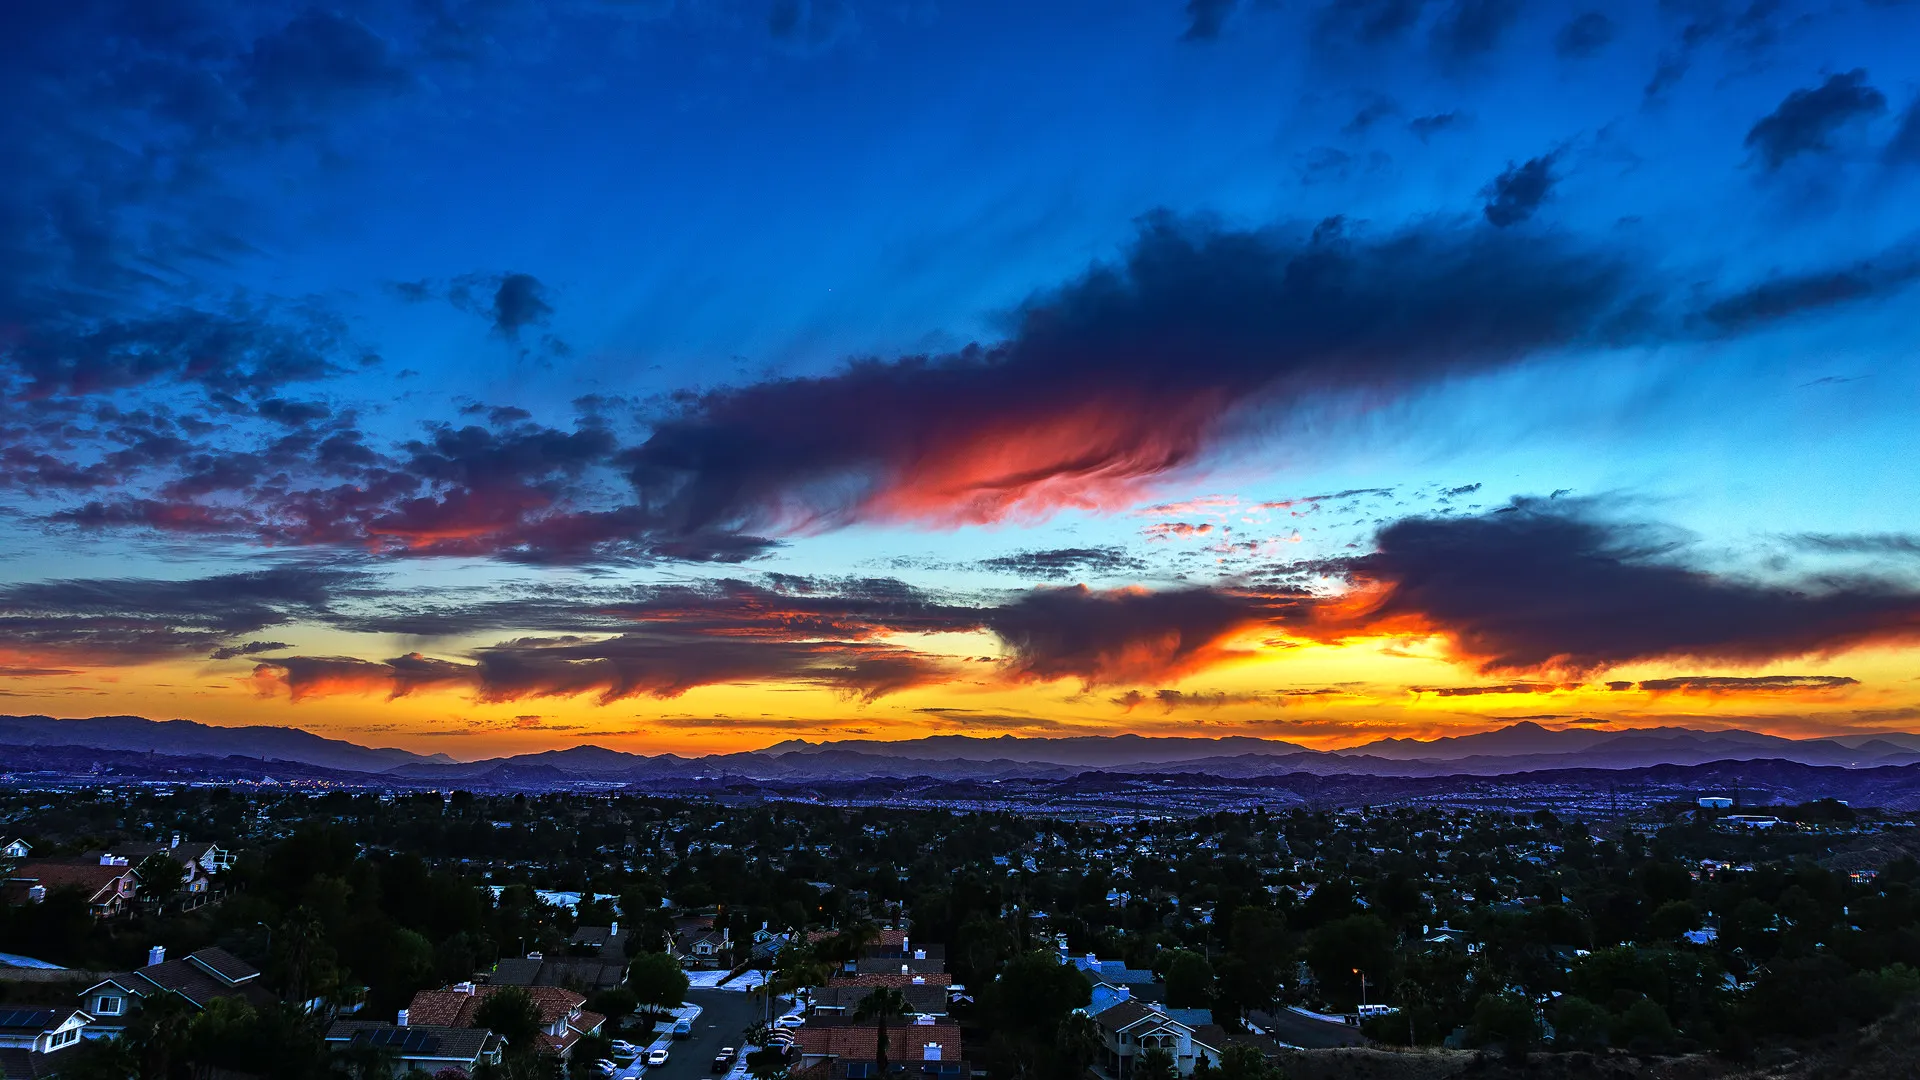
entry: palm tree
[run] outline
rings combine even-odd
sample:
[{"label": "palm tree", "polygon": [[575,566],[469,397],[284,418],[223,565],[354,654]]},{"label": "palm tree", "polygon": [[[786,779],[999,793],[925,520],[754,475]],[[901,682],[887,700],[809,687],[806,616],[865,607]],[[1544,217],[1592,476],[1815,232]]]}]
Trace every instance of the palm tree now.
[{"label": "palm tree", "polygon": [[889,1017],[902,1017],[911,1010],[911,1005],[900,990],[889,987],[877,987],[863,998],[854,1009],[853,1016],[855,1020],[872,1020],[876,1022],[876,1063],[882,1079],[886,1076],[888,1067],[888,1044],[887,1021]]},{"label": "palm tree", "polygon": [[821,956],[837,965],[857,961],[864,953],[868,945],[878,940],[880,933],[879,927],[870,921],[862,920],[850,924],[832,937],[820,942]]}]

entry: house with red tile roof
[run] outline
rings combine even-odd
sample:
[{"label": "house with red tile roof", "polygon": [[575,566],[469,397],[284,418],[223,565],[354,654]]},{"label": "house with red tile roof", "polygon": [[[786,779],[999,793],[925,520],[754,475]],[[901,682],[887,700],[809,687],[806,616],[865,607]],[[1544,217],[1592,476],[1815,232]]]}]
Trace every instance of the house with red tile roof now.
[{"label": "house with red tile roof", "polygon": [[123,861],[103,859],[92,861],[66,860],[25,861],[8,873],[3,890],[5,900],[10,903],[36,903],[61,890],[75,890],[82,894],[96,917],[104,918],[121,914],[130,906],[136,893],[138,879],[132,868]]},{"label": "house with red tile roof", "polygon": [[[606,1021],[604,1016],[584,1009],[585,998],[570,990],[548,986],[518,987],[533,1000],[541,1021],[541,1051],[566,1060],[582,1036],[597,1033]],[[474,1020],[480,1006],[492,994],[510,989],[500,985],[462,983],[439,990],[423,990],[416,993],[405,1013],[401,1026],[420,1025],[450,1028],[473,1028],[478,1026]]]},{"label": "house with red tile roof", "polygon": [[[811,1022],[794,1033],[797,1061],[794,1074],[837,1080],[878,1080],[878,1028],[874,1025],[819,1025]],[[967,1076],[959,1025],[951,1023],[916,1023],[888,1025],[888,1063],[905,1065],[909,1071],[936,1076]]]}]

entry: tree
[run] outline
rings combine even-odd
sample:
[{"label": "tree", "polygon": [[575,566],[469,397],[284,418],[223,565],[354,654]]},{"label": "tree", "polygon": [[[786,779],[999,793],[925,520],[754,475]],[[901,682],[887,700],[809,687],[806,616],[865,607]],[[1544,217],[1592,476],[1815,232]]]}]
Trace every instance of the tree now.
[{"label": "tree", "polygon": [[756,1080],[782,1080],[787,1076],[790,1065],[788,1055],[783,1051],[775,1047],[767,1047],[748,1054],[745,1059],[749,1076]]},{"label": "tree", "polygon": [[1539,1037],[1540,1027],[1531,1001],[1518,993],[1504,992],[1483,995],[1476,1004],[1470,1027],[1470,1038],[1478,1046],[1501,1046],[1510,1061],[1522,1062]]},{"label": "tree", "polygon": [[1055,1052],[1058,1076],[1064,1080],[1077,1080],[1099,1058],[1103,1045],[1098,1028],[1092,1019],[1083,1013],[1075,1012],[1068,1014],[1061,1022],[1055,1041]]},{"label": "tree", "polygon": [[185,865],[165,852],[157,852],[142,859],[135,869],[139,895],[153,903],[157,909],[182,890],[186,870]]},{"label": "tree", "polygon": [[1665,1011],[1653,1000],[1643,997],[1631,1004],[1611,1026],[1611,1040],[1614,1045],[1631,1050],[1636,1053],[1656,1053],[1662,1051],[1674,1040],[1674,1030]]},{"label": "tree", "polygon": [[1282,1070],[1272,1062],[1257,1047],[1245,1044],[1234,1044],[1225,1048],[1215,1074],[1217,1080],[1285,1080]]},{"label": "tree", "polygon": [[645,953],[633,960],[626,985],[640,1005],[670,1008],[679,1006],[683,1000],[690,984],[688,977],[673,958],[663,953]]},{"label": "tree", "polygon": [[872,1020],[876,1025],[876,1063],[881,1077],[887,1076],[888,1056],[888,1036],[887,1021],[891,1018],[903,1016],[911,1010],[911,1006],[903,993],[897,989],[889,987],[879,987],[874,989],[859,1001],[853,1012],[853,1018],[857,1021]]},{"label": "tree", "polygon": [[533,1054],[537,1049],[537,1039],[542,1027],[537,1005],[524,988],[509,986],[492,990],[474,1012],[474,1026],[491,1030],[505,1039],[509,1053],[520,1056]]},{"label": "tree", "polygon": [[1135,1080],[1180,1080],[1176,1060],[1168,1050],[1158,1047],[1152,1047],[1141,1052],[1134,1060],[1133,1076]]},{"label": "tree", "polygon": [[1183,949],[1176,949],[1168,952],[1157,966],[1162,969],[1168,1005],[1178,1008],[1205,1008],[1211,1006],[1214,995],[1214,972],[1208,960],[1201,954]]},{"label": "tree", "polygon": [[1360,979],[1364,975],[1370,987],[1388,985],[1392,974],[1394,934],[1377,916],[1362,914],[1334,920],[1312,931],[1308,938],[1306,960],[1321,990],[1328,1000],[1342,1006],[1357,1005],[1360,995]]},{"label": "tree", "polygon": [[1561,1050],[1599,1050],[1607,1045],[1609,1017],[1605,1010],[1588,999],[1574,994],[1561,997],[1554,1014],[1554,1046]]}]

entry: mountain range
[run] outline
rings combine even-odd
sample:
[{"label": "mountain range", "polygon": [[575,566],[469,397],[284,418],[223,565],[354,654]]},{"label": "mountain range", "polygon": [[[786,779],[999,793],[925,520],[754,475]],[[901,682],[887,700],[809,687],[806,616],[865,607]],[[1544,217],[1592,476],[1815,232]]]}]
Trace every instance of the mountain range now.
[{"label": "mountain range", "polygon": [[1920,736],[1898,733],[1836,738],[1793,739],[1739,730],[1549,728],[1528,720],[1487,732],[1425,740],[1390,738],[1336,751],[1317,751],[1293,743],[1242,736],[1211,738],[1125,735],[1048,738],[944,735],[908,740],[783,741],[760,750],[695,757],[637,754],[590,745],[472,761],[360,745],[278,726],[215,727],[186,720],[155,721],[131,716],[64,719],[0,716],[0,746],[58,748],[75,761],[94,751],[302,765],[399,785],[467,784],[473,786],[542,788],[579,783],[614,785],[674,781],[762,780],[786,782],[841,781],[880,777],[922,777],[957,780],[1058,779],[1093,772],[1248,778],[1292,774],[1389,777],[1492,776],[1560,769],[1619,770],[1728,761],[1778,760],[1813,766],[1864,769],[1920,763]]}]

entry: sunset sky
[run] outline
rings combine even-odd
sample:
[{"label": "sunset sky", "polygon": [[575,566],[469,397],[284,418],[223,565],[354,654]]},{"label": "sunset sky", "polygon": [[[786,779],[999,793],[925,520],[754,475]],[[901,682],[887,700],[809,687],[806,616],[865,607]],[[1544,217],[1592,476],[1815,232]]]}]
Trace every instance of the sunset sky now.
[{"label": "sunset sky", "polygon": [[747,750],[789,738],[1133,733],[1267,736],[1324,748],[1509,723],[1734,726],[1799,736],[1920,728],[1920,3],[1868,0],[1568,4],[1526,0],[1109,0],[1039,4],[929,0],[420,0],[335,6],[94,0],[0,9],[0,712],[271,724],[464,758],[592,743],[645,753]]}]

